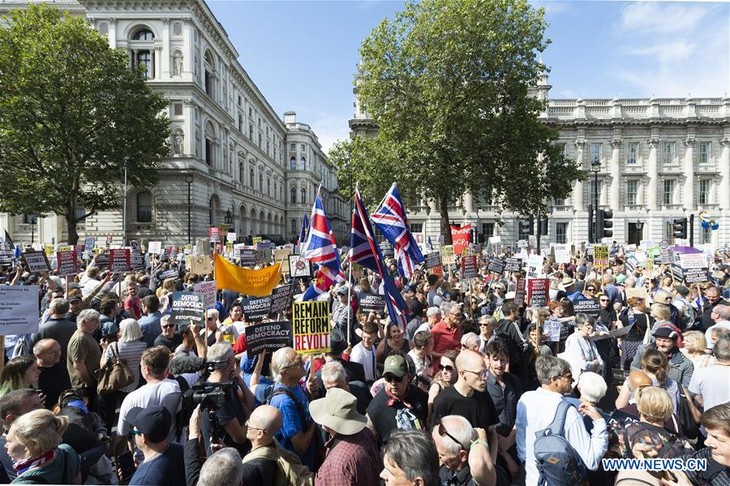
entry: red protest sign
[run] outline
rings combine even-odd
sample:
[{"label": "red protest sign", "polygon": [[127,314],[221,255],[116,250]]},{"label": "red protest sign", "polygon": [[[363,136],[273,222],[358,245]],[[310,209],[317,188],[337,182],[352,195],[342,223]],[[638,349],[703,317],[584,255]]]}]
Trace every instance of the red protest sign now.
[{"label": "red protest sign", "polygon": [[452,240],[452,244],[454,248],[454,253],[461,256],[465,248],[468,248],[471,234],[472,230],[471,223],[460,227],[452,225],[450,226],[451,230]]},{"label": "red protest sign", "polygon": [[545,307],[549,305],[549,300],[550,279],[546,278],[529,278],[527,281],[527,298],[528,306],[533,307]]},{"label": "red protest sign", "polygon": [[116,249],[110,250],[109,257],[109,268],[114,273],[125,273],[131,271],[131,256],[129,248],[125,248],[121,249]]},{"label": "red protest sign", "polygon": [[74,274],[78,272],[78,265],[77,254],[75,250],[68,251],[59,251],[56,253],[57,257],[57,269],[59,275],[67,275]]}]

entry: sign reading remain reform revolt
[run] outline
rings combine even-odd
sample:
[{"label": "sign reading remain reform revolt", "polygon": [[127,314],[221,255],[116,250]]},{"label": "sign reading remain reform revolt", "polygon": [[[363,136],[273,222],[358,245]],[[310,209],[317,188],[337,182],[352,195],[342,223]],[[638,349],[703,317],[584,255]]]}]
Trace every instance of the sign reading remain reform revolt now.
[{"label": "sign reading remain reform revolt", "polygon": [[329,332],[330,334],[330,302],[307,301],[305,302],[294,302],[292,319],[294,348],[298,353],[305,354],[313,354],[326,353],[330,351]]}]

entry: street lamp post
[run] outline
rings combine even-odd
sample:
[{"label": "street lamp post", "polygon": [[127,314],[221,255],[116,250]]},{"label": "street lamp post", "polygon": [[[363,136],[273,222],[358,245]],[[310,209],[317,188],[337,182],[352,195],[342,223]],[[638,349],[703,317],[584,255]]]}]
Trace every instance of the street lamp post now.
[{"label": "street lamp post", "polygon": [[188,245],[192,244],[191,243],[191,187],[193,180],[192,174],[185,174],[185,181],[188,187],[187,196],[187,206],[188,228],[188,232],[187,230],[188,236]]},{"label": "street lamp post", "polygon": [[29,215],[29,219],[28,220],[31,227],[31,246],[33,246],[34,242],[34,230],[37,223],[37,214],[34,213]]},{"label": "street lamp post", "polygon": [[127,185],[128,165],[128,161],[129,157],[125,155],[124,160],[124,185],[123,189],[124,193],[123,198],[123,225],[122,246],[126,246],[127,226]]},{"label": "street lamp post", "polygon": [[591,164],[591,170],[594,174],[593,187],[593,228],[591,229],[593,232],[593,242],[597,244],[599,241],[599,229],[597,223],[597,218],[599,209],[598,206],[599,202],[598,189],[598,174],[601,168],[601,164],[599,160],[593,160]]}]

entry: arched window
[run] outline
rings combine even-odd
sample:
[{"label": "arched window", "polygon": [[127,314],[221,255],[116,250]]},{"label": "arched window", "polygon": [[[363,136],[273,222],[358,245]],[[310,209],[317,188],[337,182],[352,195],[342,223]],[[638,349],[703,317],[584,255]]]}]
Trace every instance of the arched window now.
[{"label": "arched window", "polygon": [[208,166],[215,167],[216,162],[215,158],[216,134],[215,129],[212,123],[208,122],[205,129],[205,161]]},{"label": "arched window", "polygon": [[144,66],[145,70],[144,75],[145,79],[151,79],[154,77],[153,54],[152,56],[153,48],[154,34],[148,29],[144,28],[135,32],[130,43],[131,53],[131,62],[133,67]]},{"label": "arched window", "polygon": [[154,39],[154,35],[150,30],[146,29],[142,29],[142,30],[137,31],[133,37],[133,40],[142,41],[153,41]]},{"label": "arched window", "polygon": [[254,188],[255,177],[254,173],[254,169],[252,166],[249,171],[249,184],[252,189]]},{"label": "arched window", "polygon": [[294,156],[293,155],[290,159],[290,170],[296,170],[296,157]]},{"label": "arched window", "polygon": [[296,204],[296,188],[291,188],[290,194],[291,192],[290,199],[291,204]]},{"label": "arched window", "polygon": [[267,177],[267,196],[271,196],[271,178],[269,177]]},{"label": "arched window", "polygon": [[239,163],[239,179],[242,184],[244,181],[244,176],[245,174],[244,169],[244,165],[241,161],[241,163]]},{"label": "arched window", "polygon": [[263,172],[262,174],[260,170],[259,172],[259,181],[258,188],[260,192],[263,192]]},{"label": "arched window", "polygon": [[215,61],[213,55],[210,51],[206,51],[205,56],[205,65],[204,82],[205,90],[206,94],[212,98],[215,98],[215,68],[216,70]]},{"label": "arched window", "polygon": [[145,222],[147,223],[152,222],[152,196],[150,191],[142,191],[137,194],[137,222]]},{"label": "arched window", "polygon": [[307,203],[306,196],[306,190],[307,189],[303,188],[301,190],[301,203],[305,204]]},{"label": "arched window", "polygon": [[301,166],[302,170],[306,170],[306,158],[302,156],[300,160],[301,164]]}]

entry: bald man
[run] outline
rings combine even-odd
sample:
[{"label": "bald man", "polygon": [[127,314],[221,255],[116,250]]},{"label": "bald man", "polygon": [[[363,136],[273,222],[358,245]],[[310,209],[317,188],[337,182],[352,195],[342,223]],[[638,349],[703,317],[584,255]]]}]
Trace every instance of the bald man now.
[{"label": "bald man", "polygon": [[61,361],[62,350],[59,342],[51,338],[46,338],[39,341],[33,346],[33,353],[35,357],[39,371],[38,386],[45,396],[45,408],[50,410],[58,401],[59,396],[63,391],[71,388],[71,382],[65,362]]},{"label": "bald man", "polygon": [[261,405],[253,410],[247,422],[247,439],[251,441],[252,447],[251,452],[243,458],[243,484],[273,485],[277,469],[277,461],[271,458],[271,454],[260,448],[270,448],[275,456],[274,434],[281,428],[283,420],[281,412],[275,407],[268,405]]},{"label": "bald man", "polygon": [[489,441],[491,457],[497,457],[497,439],[494,427],[498,424],[499,418],[491,397],[487,390],[488,367],[480,354],[473,351],[466,350],[461,352],[456,359],[458,378],[453,387],[446,388],[438,394],[433,404],[431,427],[438,425],[441,418],[448,415],[459,415],[467,419],[472,426],[486,430]]}]

